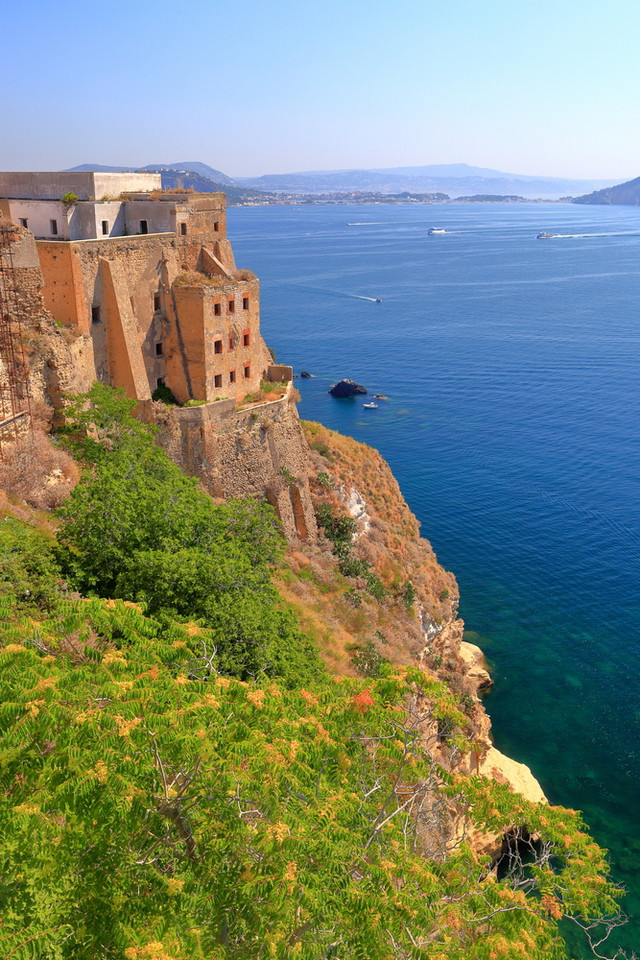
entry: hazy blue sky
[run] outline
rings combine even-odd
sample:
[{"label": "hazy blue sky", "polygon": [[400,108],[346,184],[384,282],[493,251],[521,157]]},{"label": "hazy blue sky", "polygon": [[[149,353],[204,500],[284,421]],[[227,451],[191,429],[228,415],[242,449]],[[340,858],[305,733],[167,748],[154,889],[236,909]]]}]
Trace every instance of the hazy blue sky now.
[{"label": "hazy blue sky", "polygon": [[463,162],[517,173],[626,180],[640,173],[640,0],[327,0],[311,3],[300,0],[191,0],[187,3],[141,0],[6,2],[0,31],[3,53],[0,69],[0,169],[59,169],[85,162],[120,164],[201,160],[233,176],[305,170]]}]

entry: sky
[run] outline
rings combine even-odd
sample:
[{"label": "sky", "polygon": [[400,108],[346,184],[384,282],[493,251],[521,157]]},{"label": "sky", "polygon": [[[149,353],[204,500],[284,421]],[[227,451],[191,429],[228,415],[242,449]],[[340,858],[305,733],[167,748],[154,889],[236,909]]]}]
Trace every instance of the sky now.
[{"label": "sky", "polygon": [[201,161],[233,177],[298,171],[465,163],[519,174],[624,181],[640,175],[640,0],[301,0],[191,0],[187,3],[143,0],[58,0],[5,3],[1,30],[3,53],[0,65],[0,170],[58,170],[84,163],[118,165]]}]

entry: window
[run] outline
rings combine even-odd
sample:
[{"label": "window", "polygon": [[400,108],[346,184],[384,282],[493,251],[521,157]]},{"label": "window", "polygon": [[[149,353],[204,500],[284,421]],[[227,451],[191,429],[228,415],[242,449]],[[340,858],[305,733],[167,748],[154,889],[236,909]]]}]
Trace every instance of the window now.
[{"label": "window", "polygon": [[183,237],[187,235],[187,224],[185,223],[181,223],[180,226],[180,233]]},{"label": "window", "polygon": [[220,316],[221,314],[221,304],[219,303],[215,303],[214,306],[214,315],[216,316]]},{"label": "window", "polygon": [[58,227],[57,220],[51,218],[50,223],[50,233],[54,236],[58,235]]},{"label": "window", "polygon": [[229,383],[232,384],[236,382],[236,375],[235,370],[231,370],[229,373]]},{"label": "window", "polygon": [[166,384],[166,378],[164,377],[158,377],[156,383],[157,387],[165,386]]},{"label": "window", "polygon": [[215,232],[218,232],[219,230],[219,222],[215,221],[213,227]]},{"label": "window", "polygon": [[250,345],[250,332],[246,330],[243,334],[243,346],[245,347],[249,347]]},{"label": "window", "polygon": [[162,356],[163,354],[163,342],[159,342],[155,344],[155,352],[156,356]]},{"label": "window", "polygon": [[222,386],[222,374],[218,374],[214,376],[214,387],[217,388],[221,388]]},{"label": "window", "polygon": [[160,293],[155,293],[153,299],[154,311],[157,312],[161,310],[161,297]]},{"label": "window", "polygon": [[232,314],[235,312],[235,301],[233,300],[229,300],[228,303],[228,312]]},{"label": "window", "polygon": [[101,309],[99,305],[94,305],[91,309],[91,317],[92,323],[96,324],[101,322]]},{"label": "window", "polygon": [[214,341],[214,353],[217,354],[222,354],[223,350],[223,344],[222,340],[218,340]]},{"label": "window", "polygon": [[24,229],[28,228],[28,220],[25,218],[21,218],[19,219],[20,227],[21,225]]},{"label": "window", "polygon": [[109,233],[109,223],[106,219],[101,222],[102,235],[108,235]]},{"label": "window", "polygon": [[228,342],[228,348],[230,351],[234,349],[234,344],[233,335],[229,333]]},{"label": "window", "polygon": [[242,302],[243,306],[243,310],[248,310],[249,308],[249,297],[248,296],[244,297]]},{"label": "window", "polygon": [[148,221],[146,220],[140,220],[139,223],[140,228],[139,231],[140,234],[148,234],[149,231],[148,226]]},{"label": "window", "polygon": [[250,364],[246,364],[245,366],[244,364],[244,378],[246,379],[250,378],[251,374],[250,368]]}]

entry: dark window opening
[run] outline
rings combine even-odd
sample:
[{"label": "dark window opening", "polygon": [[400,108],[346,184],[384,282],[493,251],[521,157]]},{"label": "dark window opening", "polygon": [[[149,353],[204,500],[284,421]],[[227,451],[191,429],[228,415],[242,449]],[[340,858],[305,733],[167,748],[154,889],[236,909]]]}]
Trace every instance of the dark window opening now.
[{"label": "dark window opening", "polygon": [[158,377],[156,383],[157,387],[165,386],[166,384],[166,378],[164,377]]},{"label": "dark window opening", "polygon": [[220,316],[221,314],[221,304],[219,303],[215,303],[214,306],[214,315],[216,316]]},{"label": "dark window opening", "polygon": [[243,335],[243,346],[246,347],[250,346],[250,333],[246,331]]},{"label": "dark window opening", "polygon": [[249,308],[249,298],[247,297],[243,297],[243,310],[248,310]]},{"label": "dark window opening", "polygon": [[180,226],[180,233],[183,237],[187,235],[187,224],[185,223],[181,223]]},{"label": "dark window opening", "polygon": [[248,364],[244,366],[244,378],[246,379],[250,378],[251,374],[250,369],[250,365]]},{"label": "dark window opening", "polygon": [[163,354],[163,342],[159,342],[155,344],[155,350],[156,356],[162,356]]},{"label": "dark window opening", "polygon": [[55,236],[58,235],[58,227],[57,220],[51,218],[50,223],[50,230],[51,234]]},{"label": "dark window opening", "polygon": [[231,299],[228,303],[228,312],[230,313],[234,313],[235,311],[235,301]]},{"label": "dark window opening", "polygon": [[217,232],[219,231],[219,222],[215,221],[213,227],[214,225],[214,231]]},{"label": "dark window opening", "polygon": [[140,226],[140,231],[139,229],[140,234],[148,234],[149,230],[148,229],[148,221],[146,220],[140,220],[139,224]]},{"label": "dark window opening", "polygon": [[236,375],[235,370],[231,370],[229,373],[229,383],[232,384],[236,382]]},{"label": "dark window opening", "polygon": [[91,311],[91,317],[92,323],[101,323],[101,310],[100,306],[92,306]]},{"label": "dark window opening", "polygon": [[222,340],[216,340],[214,343],[214,353],[217,354],[222,354],[223,350],[223,344]]},{"label": "dark window opening", "polygon": [[222,374],[218,374],[214,376],[214,388],[218,388],[222,387]]},{"label": "dark window opening", "polygon": [[108,235],[109,233],[109,223],[106,219],[101,222],[102,235]]},{"label": "dark window opening", "polygon": [[234,349],[234,344],[233,337],[230,333],[228,340],[228,348],[230,351]]},{"label": "dark window opening", "polygon": [[154,311],[156,312],[161,310],[161,296],[159,293],[155,293],[153,299]]},{"label": "dark window opening", "polygon": [[19,221],[20,225],[24,228],[28,228],[28,220],[25,218],[20,218]]}]

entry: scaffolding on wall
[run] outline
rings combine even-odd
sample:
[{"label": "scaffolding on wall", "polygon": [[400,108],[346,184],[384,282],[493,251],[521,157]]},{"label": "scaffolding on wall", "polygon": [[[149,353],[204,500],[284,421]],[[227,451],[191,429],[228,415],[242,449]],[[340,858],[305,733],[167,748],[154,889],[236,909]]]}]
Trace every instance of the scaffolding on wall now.
[{"label": "scaffolding on wall", "polygon": [[13,246],[19,236],[18,229],[9,224],[0,223],[0,460],[3,454],[3,445],[14,442],[31,427],[31,399],[29,379],[29,369],[25,356],[21,325],[16,272],[13,257]]}]

